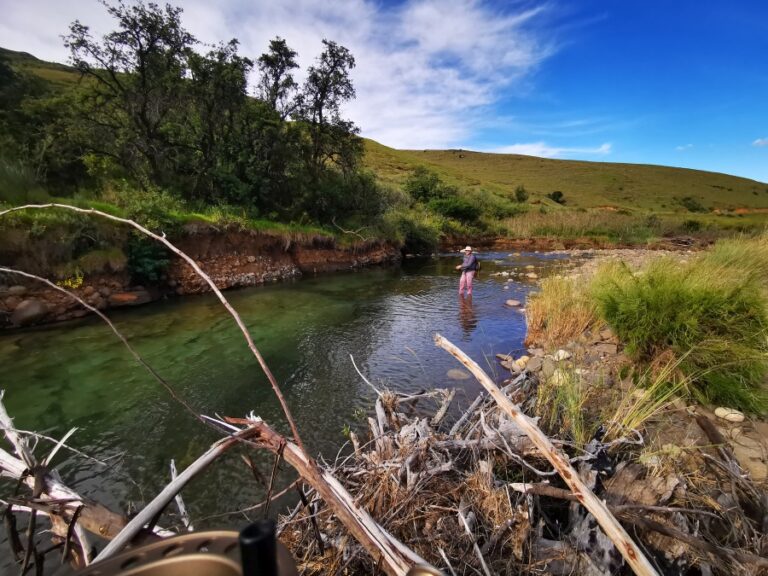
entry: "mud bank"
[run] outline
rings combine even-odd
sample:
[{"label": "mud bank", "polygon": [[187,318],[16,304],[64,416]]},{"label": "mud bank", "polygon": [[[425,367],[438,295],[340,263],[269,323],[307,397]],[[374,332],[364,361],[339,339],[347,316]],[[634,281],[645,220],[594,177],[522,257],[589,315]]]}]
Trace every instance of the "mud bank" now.
[{"label": "mud bank", "polygon": [[[348,270],[367,266],[397,263],[402,255],[397,247],[384,242],[368,242],[342,247],[331,237],[294,238],[251,231],[220,231],[208,229],[191,232],[173,240],[176,246],[193,258],[221,289],[248,287],[310,274]],[[87,275],[75,286],[65,286],[90,305],[100,310],[145,304],[168,296],[205,293],[211,289],[184,261],[174,257],[157,285],[144,285],[133,282],[127,268],[116,270],[105,267],[104,271]],[[34,281],[8,275],[0,279],[0,328],[9,329],[68,320],[85,316],[91,313],[64,293]]]}]

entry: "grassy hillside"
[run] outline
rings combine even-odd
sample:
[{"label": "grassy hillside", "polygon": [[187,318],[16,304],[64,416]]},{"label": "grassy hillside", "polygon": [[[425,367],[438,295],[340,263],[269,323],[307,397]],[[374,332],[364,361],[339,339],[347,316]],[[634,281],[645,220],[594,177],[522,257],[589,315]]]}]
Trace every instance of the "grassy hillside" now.
[{"label": "grassy hillside", "polygon": [[582,208],[610,207],[657,212],[689,212],[681,202],[683,198],[694,198],[707,210],[768,209],[768,184],[725,174],[662,166],[547,159],[522,155],[485,153],[462,150],[396,150],[366,139],[366,164],[386,182],[399,186],[416,166],[423,165],[436,172],[446,181],[466,190],[485,190],[511,198],[517,186],[523,185],[531,196],[530,201],[543,200],[548,203],[545,195],[557,190],[564,194],[567,206]]},{"label": "grassy hillside", "polygon": [[10,50],[0,47],[0,58],[8,62],[18,71],[32,74],[44,80],[57,87],[63,88],[71,85],[79,80],[79,74],[76,70],[69,66],[62,64],[44,61],[39,59],[28,53]]}]

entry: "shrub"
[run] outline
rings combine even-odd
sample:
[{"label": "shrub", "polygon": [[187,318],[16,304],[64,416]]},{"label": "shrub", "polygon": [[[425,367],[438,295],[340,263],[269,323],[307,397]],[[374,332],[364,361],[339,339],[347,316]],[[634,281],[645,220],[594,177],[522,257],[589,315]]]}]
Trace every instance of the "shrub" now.
[{"label": "shrub", "polygon": [[393,211],[385,215],[382,226],[388,231],[387,236],[393,237],[401,243],[404,252],[415,254],[430,254],[437,248],[441,232],[441,223],[435,216],[420,208],[404,211]]},{"label": "shrub", "polygon": [[442,196],[441,189],[443,185],[438,175],[434,172],[423,166],[418,166],[411,174],[403,185],[403,189],[411,195],[415,200],[424,201],[426,202],[434,198]]},{"label": "shrub", "polygon": [[0,158],[0,203],[4,202],[12,205],[26,203],[44,202],[48,200],[48,196],[46,192],[38,183],[32,170],[20,161],[16,161]]},{"label": "shrub", "polygon": [[145,236],[137,234],[132,234],[128,242],[128,259],[127,266],[131,276],[132,282],[154,284],[158,283],[165,272],[170,261],[167,249],[156,241]]},{"label": "shrub", "polygon": [[707,209],[703,206],[699,200],[691,196],[687,196],[680,199],[680,204],[691,212],[707,212]]},{"label": "shrub", "polygon": [[457,197],[435,199],[431,200],[428,205],[429,209],[441,215],[467,223],[473,223],[479,218],[481,211],[479,207],[466,199]]},{"label": "shrub", "polygon": [[701,223],[696,220],[688,219],[683,222],[680,229],[686,233],[692,233],[700,231],[702,227]]},{"label": "shrub", "polygon": [[566,204],[566,201],[563,192],[558,190],[559,191],[554,191],[546,195],[549,198],[555,202],[562,205]]},{"label": "shrub", "polygon": [[529,197],[528,193],[523,185],[518,185],[515,190],[515,200],[519,203],[523,203],[527,201]]},{"label": "shrub", "polygon": [[[627,353],[639,361],[650,363],[671,356],[679,358],[682,372],[690,376],[696,385],[693,391],[703,399],[757,412],[768,408],[768,399],[763,380],[768,371],[768,341],[765,336],[768,325],[768,310],[757,265],[752,273],[737,273],[737,268],[728,263],[730,250],[721,249],[715,256],[705,255],[683,267],[674,259],[661,259],[653,262],[640,273],[633,273],[621,263],[601,268],[591,287],[600,314],[626,345]],[[742,259],[746,264],[755,259],[747,242],[742,242]]]}]

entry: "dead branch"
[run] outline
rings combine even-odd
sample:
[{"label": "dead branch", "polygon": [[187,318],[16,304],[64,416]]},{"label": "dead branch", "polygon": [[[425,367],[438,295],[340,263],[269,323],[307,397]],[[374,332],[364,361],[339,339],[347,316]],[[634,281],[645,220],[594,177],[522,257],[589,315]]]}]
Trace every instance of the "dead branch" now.
[{"label": "dead branch", "polygon": [[580,502],[589,510],[628,563],[638,576],[658,575],[657,571],[602,501],[598,499],[580,477],[568,460],[554,446],[549,439],[536,424],[505,396],[481,368],[462,351],[438,333],[434,338],[437,346],[447,351],[461,362],[477,379],[496,401],[503,410],[513,421],[531,440],[558,472]]},{"label": "dead branch", "polygon": [[442,404],[438,411],[434,415],[430,423],[430,426],[437,427],[445,416],[456,393],[456,389],[450,389],[445,396]]},{"label": "dead branch", "polygon": [[[180,493],[180,492],[175,495],[175,500],[182,522],[189,532],[194,531],[194,527],[191,521],[184,502]],[[171,459],[170,466],[171,480],[175,481],[177,477],[177,471],[174,459]]]}]

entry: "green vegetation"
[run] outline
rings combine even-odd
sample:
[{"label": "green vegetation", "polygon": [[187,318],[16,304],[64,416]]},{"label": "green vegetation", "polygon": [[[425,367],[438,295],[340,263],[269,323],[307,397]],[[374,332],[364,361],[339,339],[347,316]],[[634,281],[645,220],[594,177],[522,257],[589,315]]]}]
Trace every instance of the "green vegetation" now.
[{"label": "green vegetation", "polygon": [[690,392],[707,401],[757,412],[768,411],[768,392],[765,381],[768,369],[768,237],[722,240],[712,249],[693,258],[686,265],[671,257],[655,259],[636,273],[620,262],[602,266],[587,286],[574,280],[561,278],[543,281],[541,293],[533,297],[528,305],[529,338],[550,344],[561,343],[575,337],[588,327],[602,322],[610,326],[624,344],[630,357],[644,366],[664,368],[673,363],[681,377],[690,380]]}]

